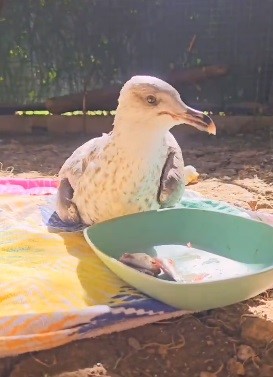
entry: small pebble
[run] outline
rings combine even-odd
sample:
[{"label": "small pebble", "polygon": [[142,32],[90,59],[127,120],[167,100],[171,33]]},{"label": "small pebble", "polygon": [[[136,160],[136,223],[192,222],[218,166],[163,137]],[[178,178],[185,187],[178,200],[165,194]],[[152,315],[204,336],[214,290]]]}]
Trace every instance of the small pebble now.
[{"label": "small pebble", "polygon": [[238,348],[237,352],[237,356],[239,360],[244,361],[245,361],[256,356],[256,354],[252,347],[251,347],[247,345],[240,345]]},{"label": "small pebble", "polygon": [[132,337],[131,336],[128,340],[128,342],[129,346],[133,348],[133,349],[138,351],[139,350],[141,349],[141,346],[139,342],[136,338]]},{"label": "small pebble", "polygon": [[213,346],[215,343],[211,340],[207,340],[207,345],[209,346]]},{"label": "small pebble", "polygon": [[231,375],[240,376],[244,376],[245,374],[245,370],[244,365],[240,362],[237,361],[233,358],[232,358],[228,360],[227,364],[227,368]]},{"label": "small pebble", "polygon": [[215,373],[206,371],[202,371],[200,374],[200,377],[217,377],[217,375]]}]

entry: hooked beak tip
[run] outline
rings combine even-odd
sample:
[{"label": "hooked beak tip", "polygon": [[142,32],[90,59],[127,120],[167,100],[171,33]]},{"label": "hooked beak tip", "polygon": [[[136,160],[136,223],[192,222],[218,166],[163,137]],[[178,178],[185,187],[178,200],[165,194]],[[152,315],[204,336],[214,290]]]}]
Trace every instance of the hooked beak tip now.
[{"label": "hooked beak tip", "polygon": [[207,132],[211,135],[216,135],[216,128],[215,123],[211,120],[212,121],[208,124],[207,128]]},{"label": "hooked beak tip", "polygon": [[201,131],[204,131],[210,134],[215,135],[216,135],[216,126],[212,119],[206,114],[200,111],[195,110],[191,108],[187,107],[186,116],[184,116],[184,121],[189,124],[195,127]]}]

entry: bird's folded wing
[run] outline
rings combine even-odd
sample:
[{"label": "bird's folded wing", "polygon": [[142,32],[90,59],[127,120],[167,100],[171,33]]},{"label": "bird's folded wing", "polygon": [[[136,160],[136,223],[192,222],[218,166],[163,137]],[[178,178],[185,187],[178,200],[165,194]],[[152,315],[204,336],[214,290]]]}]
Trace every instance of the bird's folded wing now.
[{"label": "bird's folded wing", "polygon": [[66,178],[69,182],[73,190],[74,190],[77,182],[81,177],[87,166],[90,161],[92,161],[99,152],[107,142],[110,134],[104,134],[103,136],[96,138],[90,140],[75,150],[71,156],[66,160],[59,172],[59,177],[61,180]]},{"label": "bird's folded wing", "polygon": [[177,142],[171,133],[168,133],[166,139],[169,149],[169,153],[165,164],[162,172],[158,194],[158,200],[162,208],[163,207],[170,207],[175,205],[180,200],[185,188],[184,173],[184,163],[182,153],[180,148]]}]

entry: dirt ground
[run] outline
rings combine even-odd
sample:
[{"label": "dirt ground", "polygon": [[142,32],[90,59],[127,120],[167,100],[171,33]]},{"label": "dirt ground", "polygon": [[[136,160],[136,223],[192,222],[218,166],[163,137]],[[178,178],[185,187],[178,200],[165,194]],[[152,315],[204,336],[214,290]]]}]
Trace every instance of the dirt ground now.
[{"label": "dirt ground", "polygon": [[[128,377],[137,376],[142,377],[222,377],[235,376],[258,377],[273,377],[273,289],[251,300],[224,308],[204,312],[115,334],[77,342],[51,350],[0,360],[0,377],[85,377],[89,376]],[[222,200],[244,207],[273,213],[273,152],[268,131],[264,130],[253,133],[239,134],[233,136],[207,137],[206,135],[186,137],[181,140],[185,163],[195,166],[200,174],[200,181],[191,188],[211,198]],[[82,137],[70,139],[66,137],[56,139],[46,136],[34,136],[36,137],[0,138],[0,160],[2,164],[2,175],[13,174],[24,176],[55,175],[64,161],[76,147],[84,141]]]}]

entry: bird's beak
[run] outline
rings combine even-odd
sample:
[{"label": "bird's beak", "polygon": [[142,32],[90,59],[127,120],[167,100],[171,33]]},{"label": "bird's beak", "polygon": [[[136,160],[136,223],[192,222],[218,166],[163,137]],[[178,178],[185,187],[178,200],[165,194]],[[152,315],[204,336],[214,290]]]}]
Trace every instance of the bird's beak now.
[{"label": "bird's beak", "polygon": [[182,114],[181,112],[178,116],[183,124],[187,124],[193,126],[198,129],[202,131],[208,132],[210,134],[216,135],[216,127],[213,121],[209,116],[202,112],[191,108],[187,106],[184,107]]}]

